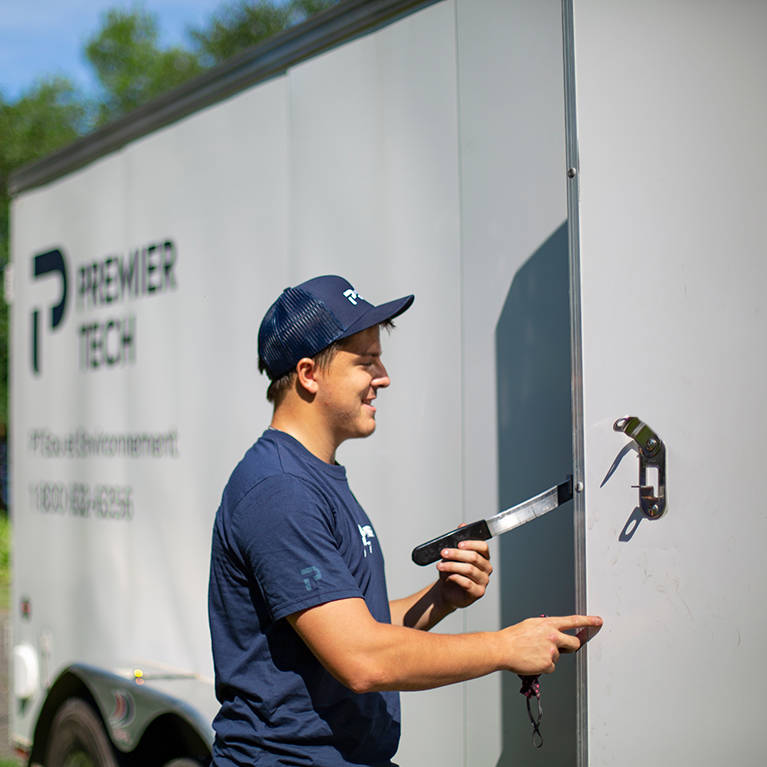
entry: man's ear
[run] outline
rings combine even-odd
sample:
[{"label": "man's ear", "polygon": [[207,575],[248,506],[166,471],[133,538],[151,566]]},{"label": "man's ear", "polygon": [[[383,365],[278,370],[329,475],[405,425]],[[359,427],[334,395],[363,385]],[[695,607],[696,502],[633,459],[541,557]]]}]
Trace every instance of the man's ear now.
[{"label": "man's ear", "polygon": [[305,391],[309,394],[314,395],[317,393],[319,387],[317,379],[318,368],[314,360],[306,357],[299,360],[296,367],[297,379],[297,384],[299,388]]}]

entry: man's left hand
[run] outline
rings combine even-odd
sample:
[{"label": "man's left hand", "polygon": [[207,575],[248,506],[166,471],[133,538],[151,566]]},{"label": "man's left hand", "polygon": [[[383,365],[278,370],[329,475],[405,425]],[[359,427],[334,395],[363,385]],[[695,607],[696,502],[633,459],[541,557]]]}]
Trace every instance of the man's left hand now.
[{"label": "man's left hand", "polygon": [[442,559],[438,564],[440,595],[445,606],[451,609],[462,608],[472,604],[484,595],[493,569],[490,563],[490,554],[487,542],[466,540],[458,544],[458,548],[443,549]]}]

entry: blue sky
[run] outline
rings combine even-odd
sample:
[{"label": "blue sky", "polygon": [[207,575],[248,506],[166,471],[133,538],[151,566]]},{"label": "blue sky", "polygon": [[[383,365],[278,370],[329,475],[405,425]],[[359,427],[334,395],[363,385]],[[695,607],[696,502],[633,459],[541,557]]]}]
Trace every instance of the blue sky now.
[{"label": "blue sky", "polygon": [[[84,89],[91,90],[94,86],[83,52],[85,41],[99,29],[102,15],[110,8],[133,8],[137,3],[124,0],[0,0],[0,92],[6,101],[13,101],[40,78],[52,74],[65,75]],[[184,41],[187,26],[197,26],[206,22],[215,9],[221,6],[226,0],[148,0],[138,4],[157,15],[163,47]]]}]

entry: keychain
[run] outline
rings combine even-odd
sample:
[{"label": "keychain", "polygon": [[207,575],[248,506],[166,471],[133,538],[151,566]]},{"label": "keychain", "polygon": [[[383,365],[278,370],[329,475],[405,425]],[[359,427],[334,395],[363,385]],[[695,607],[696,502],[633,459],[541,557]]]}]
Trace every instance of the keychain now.
[{"label": "keychain", "polygon": [[[525,695],[528,715],[533,728],[532,740],[537,748],[541,748],[543,744],[543,738],[540,729],[540,725],[543,713],[541,703],[541,692],[539,675],[519,675],[522,682],[520,693]],[[536,715],[533,714],[531,701],[534,697],[536,701]]]},{"label": "keychain", "polygon": [[[543,738],[540,729],[540,725],[543,713],[541,702],[541,691],[539,675],[519,675],[522,682],[520,693],[526,696],[526,705],[529,718],[533,728],[532,737],[532,741],[538,749],[543,746]],[[534,696],[536,703],[536,715],[533,714],[531,701]],[[539,617],[546,618],[545,613]]]}]

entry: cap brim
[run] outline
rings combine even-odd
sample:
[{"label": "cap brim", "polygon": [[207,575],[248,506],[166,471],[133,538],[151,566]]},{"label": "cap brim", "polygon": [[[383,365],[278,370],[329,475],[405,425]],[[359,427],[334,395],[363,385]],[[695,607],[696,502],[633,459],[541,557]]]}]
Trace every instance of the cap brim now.
[{"label": "cap brim", "polygon": [[393,319],[406,311],[412,304],[414,300],[414,295],[410,295],[373,307],[346,329],[339,339],[348,337],[356,333],[384,322]]}]

